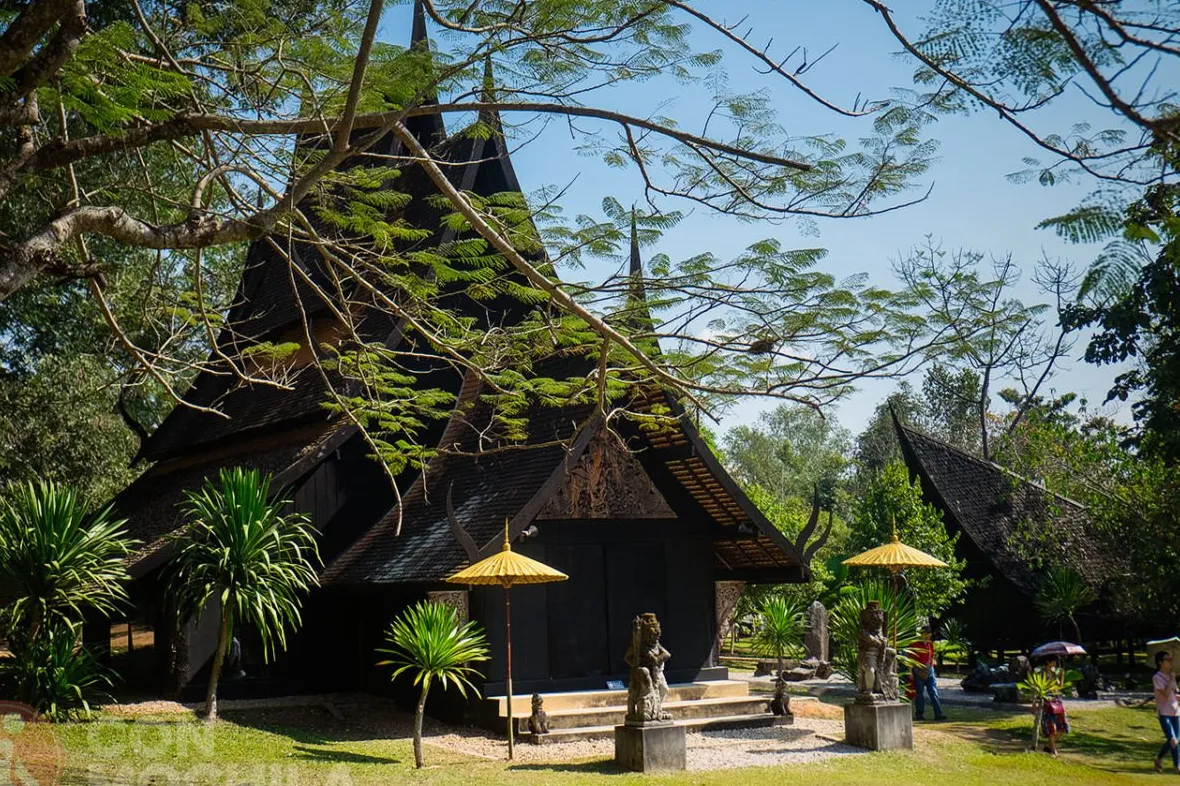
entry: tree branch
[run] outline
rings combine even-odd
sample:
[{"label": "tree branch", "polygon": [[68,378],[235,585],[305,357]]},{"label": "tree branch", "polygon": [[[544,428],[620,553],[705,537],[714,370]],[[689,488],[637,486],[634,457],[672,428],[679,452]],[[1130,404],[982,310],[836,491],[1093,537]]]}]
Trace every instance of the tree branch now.
[{"label": "tree branch", "polygon": [[67,11],[74,4],[75,0],[29,0],[21,14],[11,23],[0,38],[0,76],[9,76],[14,73],[36,45],[49,30]]}]

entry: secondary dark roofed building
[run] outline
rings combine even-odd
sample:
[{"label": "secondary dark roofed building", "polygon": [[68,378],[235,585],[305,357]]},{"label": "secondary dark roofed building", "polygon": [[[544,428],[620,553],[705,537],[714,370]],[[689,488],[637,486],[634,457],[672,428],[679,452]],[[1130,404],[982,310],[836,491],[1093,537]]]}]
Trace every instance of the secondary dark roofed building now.
[{"label": "secondary dark roofed building", "polygon": [[1063,632],[1042,622],[1032,602],[1049,567],[1072,568],[1101,596],[1098,604],[1083,615],[1083,627],[1092,637],[1121,635],[1117,614],[1112,619],[1113,583],[1129,580],[1127,563],[1097,531],[1086,507],[1006,469],[902,424],[895,416],[894,425],[909,472],[920,480],[924,499],[941,511],[949,532],[961,534],[955,552],[966,561],[965,576],[973,582],[962,601],[946,615],[964,620],[974,643],[980,648],[1026,647],[1047,637],[1056,638]]}]

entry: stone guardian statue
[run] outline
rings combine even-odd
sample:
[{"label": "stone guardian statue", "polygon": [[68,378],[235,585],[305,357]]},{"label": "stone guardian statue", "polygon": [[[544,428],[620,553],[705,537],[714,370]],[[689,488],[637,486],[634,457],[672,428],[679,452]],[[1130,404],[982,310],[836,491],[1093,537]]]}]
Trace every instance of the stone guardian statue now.
[{"label": "stone guardian statue", "polygon": [[865,609],[861,611],[858,638],[858,662],[856,700],[862,704],[897,699],[896,651],[890,646],[886,630],[885,610],[881,609],[878,601],[870,601]]},{"label": "stone guardian statue", "polygon": [[660,643],[661,627],[655,614],[646,613],[634,618],[632,628],[632,643],[623,657],[630,668],[630,680],[628,688],[628,709],[625,721],[630,724],[669,721],[671,716],[663,710],[663,703],[668,692],[668,687],[664,674],[664,665],[671,655]]}]

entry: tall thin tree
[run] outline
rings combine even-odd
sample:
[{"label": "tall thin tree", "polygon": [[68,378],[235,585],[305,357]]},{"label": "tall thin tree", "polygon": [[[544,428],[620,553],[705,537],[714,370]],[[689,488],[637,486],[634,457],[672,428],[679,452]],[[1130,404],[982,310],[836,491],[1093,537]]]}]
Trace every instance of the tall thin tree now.
[{"label": "tall thin tree", "polygon": [[291,500],[270,491],[270,479],[255,470],[233,469],[221,471],[216,482],[209,480],[201,490],[188,493],[182,507],[189,523],[181,535],[171,585],[181,616],[200,615],[214,602],[218,603],[219,633],[206,694],[205,716],[211,721],[217,718],[217,686],[235,622],[250,624],[261,637],[264,658],[269,660],[277,650],[286,647],[286,631],[301,624],[300,604],[303,593],[318,583],[316,568],[320,561],[313,528],[304,514],[288,512]]}]

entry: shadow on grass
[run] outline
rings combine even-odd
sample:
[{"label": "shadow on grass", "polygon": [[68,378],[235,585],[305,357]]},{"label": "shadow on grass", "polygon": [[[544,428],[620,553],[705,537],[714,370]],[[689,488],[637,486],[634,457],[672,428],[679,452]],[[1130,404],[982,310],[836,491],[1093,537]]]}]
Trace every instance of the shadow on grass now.
[{"label": "shadow on grass", "polygon": [[376,756],[345,751],[311,747],[306,745],[296,745],[294,749],[298,758],[319,763],[372,764],[401,764],[400,759],[382,756]]},{"label": "shadow on grass", "polygon": [[[1081,763],[1100,771],[1124,774],[1146,773],[1151,771],[1151,762],[1163,740],[1145,740],[1131,735],[1140,734],[1151,738],[1152,726],[1137,718],[1132,722],[1107,728],[1084,728],[1089,719],[1074,719],[1070,732],[1058,739],[1058,749],[1065,760]],[[1028,752],[1032,739],[1032,721],[1021,722],[1013,726],[1009,718],[1007,724],[1002,726],[990,726],[969,721],[947,724],[943,730],[957,737],[970,741],[991,752],[999,754]],[[1046,738],[1041,734],[1039,745],[1043,752],[1046,745]]]},{"label": "shadow on grass", "polygon": [[617,766],[613,760],[594,760],[585,762],[563,763],[514,764],[506,768],[510,770],[546,772],[566,772],[605,775],[624,775],[628,773]]}]

